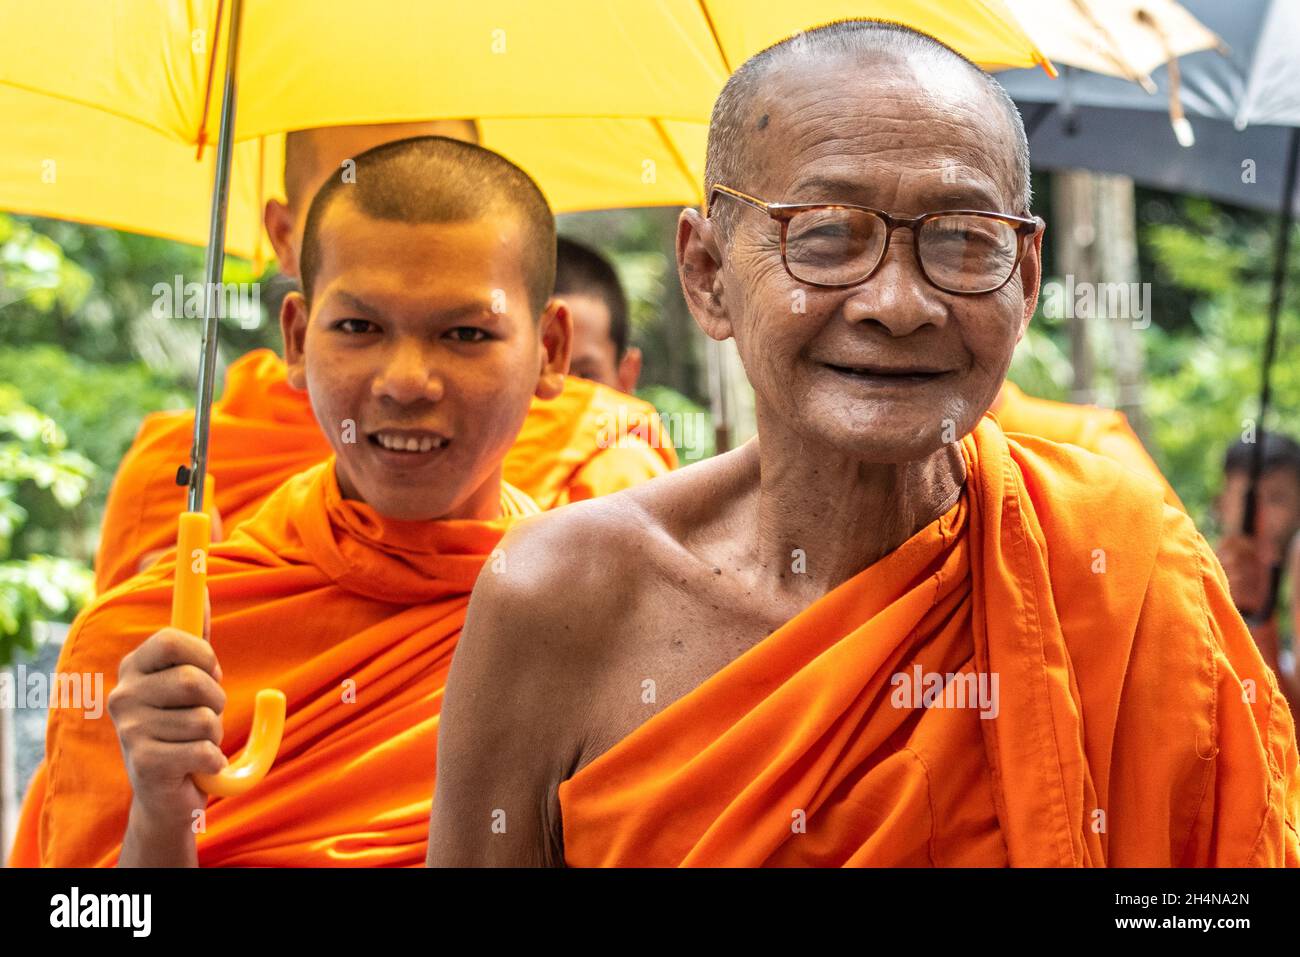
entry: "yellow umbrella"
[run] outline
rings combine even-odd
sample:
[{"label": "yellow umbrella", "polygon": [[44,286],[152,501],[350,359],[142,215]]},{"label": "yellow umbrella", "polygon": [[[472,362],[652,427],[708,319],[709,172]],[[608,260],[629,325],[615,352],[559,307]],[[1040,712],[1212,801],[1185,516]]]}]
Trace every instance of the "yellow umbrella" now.
[{"label": "yellow umbrella", "polygon": [[[282,197],[283,131],[321,126],[467,117],[478,119],[484,145],[507,156],[534,176],[557,211],[700,203],[707,119],[714,99],[730,70],[757,51],[801,29],[844,17],[879,16],[931,32],[990,69],[1046,63],[1000,0],[813,0],[800,4],[727,0],[569,0],[562,6],[510,1],[477,4],[476,9],[378,0],[359,11],[353,0],[246,0],[238,65],[239,88],[226,249],[259,262],[271,255],[260,222],[265,200]],[[0,156],[0,209],[104,225],[200,245],[207,241],[224,52],[223,44],[230,1],[64,0],[60,3],[8,0],[0,9],[0,126],[6,133]]]},{"label": "yellow umbrella", "polygon": [[[700,178],[683,149],[698,157],[701,133],[671,124],[706,123],[715,94],[734,65],[763,47],[807,27],[845,16],[882,16],[931,32],[988,67],[1048,65],[999,0],[807,0],[796,13],[788,2],[658,0],[654,3],[570,0],[561,10],[521,0],[449,6],[375,0],[360,10],[353,0],[246,0],[205,0],[62,1],[6,0],[0,20],[0,125],[30,140],[5,151],[30,176],[38,168],[44,193],[29,194],[24,208],[81,220],[92,206],[119,226],[148,224],[146,230],[180,238],[193,234],[193,219],[164,217],[187,202],[176,194],[211,176],[203,356],[199,377],[191,468],[182,471],[189,505],[180,517],[172,626],[202,634],[209,523],[203,504],[220,294],[234,153],[244,153],[235,196],[260,198],[279,165],[267,137],[298,128],[442,118],[478,118],[489,145],[500,122],[503,152],[520,160],[554,197],[566,182],[602,196],[580,164],[566,168],[564,157],[615,159],[614,185],[648,184],[645,161],[656,143],[688,184]],[[276,690],[259,691],[248,745],[226,771],[194,780],[208,794],[235,795],[255,785],[270,768],[283,729],[286,698]],[[627,140],[640,146],[638,168],[623,142],[563,140],[580,121],[630,124]],[[200,166],[212,144],[211,166],[185,175],[176,147],[194,149]],[[545,131],[556,137],[530,166],[519,153]],[[237,213],[240,229],[256,221],[257,203]],[[236,115],[236,89],[250,99]],[[652,139],[635,141],[637,126]]]},{"label": "yellow umbrella", "polygon": [[[510,118],[540,116],[658,118],[706,121],[716,93],[732,68],[760,49],[809,26],[847,17],[895,19],[940,37],[972,59],[991,67],[1032,66],[1046,61],[1000,0],[747,0],[568,0],[544,5],[533,0],[498,0],[473,4],[400,0],[244,0],[237,83],[243,94],[234,132],[236,141],[307,127],[445,117]],[[184,143],[216,141],[231,0],[7,0],[0,10],[0,82],[106,110]]]},{"label": "yellow umbrella", "polygon": [[[0,210],[107,226],[202,246],[207,241],[216,151],[208,147],[200,159],[194,146],[177,142],[153,130],[93,108],[0,84],[0,128],[5,131],[0,149]],[[707,124],[695,122],[589,118],[551,119],[480,120],[483,144],[509,157],[537,179],[557,213],[638,206],[691,205],[700,201]],[[259,137],[234,145],[226,251],[261,263],[273,256],[261,222],[264,203],[271,198],[283,199],[283,134]]]}]

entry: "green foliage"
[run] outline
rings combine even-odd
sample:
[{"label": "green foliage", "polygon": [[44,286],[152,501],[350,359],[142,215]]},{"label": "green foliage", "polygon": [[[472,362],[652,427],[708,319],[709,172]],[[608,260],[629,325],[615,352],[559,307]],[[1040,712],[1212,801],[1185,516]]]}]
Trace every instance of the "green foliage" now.
[{"label": "green foliage", "polygon": [[170,378],[141,363],[95,363],[67,353],[49,344],[8,349],[0,354],[0,381],[14,385],[29,404],[61,424],[71,444],[99,467],[83,509],[72,515],[59,515],[46,509],[35,517],[30,535],[45,534],[47,539],[33,544],[34,548],[69,554],[84,554],[85,548],[74,542],[57,543],[48,539],[51,528],[95,527],[113,475],[145,415],[158,409],[184,407],[193,401],[187,390],[175,386]]},{"label": "green foliage", "polygon": [[[1150,434],[1152,454],[1198,524],[1207,533],[1214,534],[1212,503],[1222,484],[1223,453],[1256,417],[1278,218],[1226,207],[1206,200],[1138,190],[1139,254],[1143,279],[1151,282],[1152,326],[1137,333],[1145,361],[1144,414]],[[1012,361],[1011,378],[1030,394],[1066,401],[1072,377],[1066,322],[1045,318],[1040,311]],[[1273,409],[1266,427],[1300,436],[1295,414],[1300,405],[1300,365],[1292,359],[1300,302],[1290,301],[1282,312],[1277,357],[1273,369]],[[1104,353],[1099,358],[1098,385],[1102,395],[1113,394],[1111,374]],[[1293,242],[1288,276],[1300,276],[1300,246]]]},{"label": "green foliage", "polygon": [[660,415],[663,424],[678,447],[678,459],[684,465],[714,456],[716,449],[714,426],[711,416],[701,405],[667,386],[651,385],[637,390],[637,396],[654,405]]},{"label": "green foliage", "polygon": [[94,580],[85,565],[71,560],[43,555],[21,555],[14,550],[15,537],[29,518],[29,511],[17,499],[18,490],[32,490],[50,499],[56,508],[72,509],[82,500],[95,466],[82,455],[66,449],[66,436],[54,421],[23,402],[15,388],[0,385],[0,665],[9,664],[19,650],[35,651],[33,624],[39,620],[67,620],[89,597]]}]

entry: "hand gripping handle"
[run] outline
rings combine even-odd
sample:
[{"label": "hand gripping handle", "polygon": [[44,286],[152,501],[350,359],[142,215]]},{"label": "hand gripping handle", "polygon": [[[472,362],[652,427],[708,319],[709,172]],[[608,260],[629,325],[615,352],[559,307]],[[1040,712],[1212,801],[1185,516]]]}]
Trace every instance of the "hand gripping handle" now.
[{"label": "hand gripping handle", "polygon": [[[219,773],[208,775],[193,775],[196,785],[210,795],[228,797],[243,794],[257,784],[269,771],[280,745],[285,722],[286,698],[280,690],[263,689],[256,695],[253,720],[247,744],[241,754]],[[206,513],[186,512],[180,514],[171,626],[197,636],[203,635],[207,553],[210,542],[211,519]]]}]

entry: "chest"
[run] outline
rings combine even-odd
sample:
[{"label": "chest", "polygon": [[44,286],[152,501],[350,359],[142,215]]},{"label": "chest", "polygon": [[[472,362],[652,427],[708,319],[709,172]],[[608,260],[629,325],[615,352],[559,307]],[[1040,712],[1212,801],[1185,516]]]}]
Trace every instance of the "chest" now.
[{"label": "chest", "polygon": [[701,572],[660,576],[651,587],[641,588],[611,642],[607,662],[598,675],[597,705],[592,716],[590,759],[617,743],[658,713],[674,704],[751,650],[800,610],[760,589],[746,584],[738,577],[707,567]]}]

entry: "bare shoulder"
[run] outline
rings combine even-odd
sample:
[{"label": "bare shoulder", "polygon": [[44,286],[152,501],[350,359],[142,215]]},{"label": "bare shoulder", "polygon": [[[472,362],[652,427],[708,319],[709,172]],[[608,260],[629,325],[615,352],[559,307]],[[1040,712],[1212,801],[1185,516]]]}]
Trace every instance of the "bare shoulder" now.
[{"label": "bare shoulder", "polygon": [[571,504],[518,523],[501,542],[503,559],[494,571],[485,571],[475,589],[470,618],[485,614],[524,618],[558,642],[581,641],[597,633],[604,644],[608,627],[636,611],[637,595],[670,573],[683,554],[686,536],[719,515],[734,494],[749,450],[742,449],[610,495]]},{"label": "bare shoulder", "polygon": [[600,675],[619,663],[641,641],[651,613],[686,575],[681,569],[693,560],[684,532],[703,524],[705,516],[718,514],[718,496],[726,494],[727,477],[738,463],[728,455],[664,476],[646,484],[597,499],[575,503],[520,522],[501,541],[498,559],[485,568],[475,587],[457,654],[457,670],[491,680],[494,693],[509,685],[510,714],[500,713],[492,720],[545,725],[579,740],[595,709]]},{"label": "bare shoulder", "polygon": [[[574,504],[522,521],[509,532],[476,584],[448,679],[440,722],[437,784],[430,838],[431,864],[557,864],[562,859],[557,787],[572,774],[604,720],[600,679],[633,651],[640,637],[638,611],[654,601],[668,570],[686,554],[675,531],[678,507],[698,491],[693,478],[675,473],[633,490]],[[502,821],[500,833],[463,827],[463,821]]]}]

